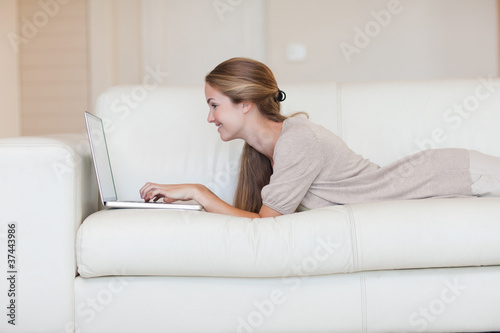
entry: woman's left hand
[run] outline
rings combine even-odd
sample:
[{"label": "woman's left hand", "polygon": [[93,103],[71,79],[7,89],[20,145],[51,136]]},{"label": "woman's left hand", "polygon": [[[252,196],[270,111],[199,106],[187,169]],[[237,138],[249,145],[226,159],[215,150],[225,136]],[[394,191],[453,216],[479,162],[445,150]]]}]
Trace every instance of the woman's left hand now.
[{"label": "woman's left hand", "polygon": [[198,184],[182,184],[170,185],[151,183],[146,183],[140,190],[141,198],[148,202],[151,200],[156,201],[162,198],[164,202],[169,203],[180,200],[192,200],[195,198],[198,186]]}]

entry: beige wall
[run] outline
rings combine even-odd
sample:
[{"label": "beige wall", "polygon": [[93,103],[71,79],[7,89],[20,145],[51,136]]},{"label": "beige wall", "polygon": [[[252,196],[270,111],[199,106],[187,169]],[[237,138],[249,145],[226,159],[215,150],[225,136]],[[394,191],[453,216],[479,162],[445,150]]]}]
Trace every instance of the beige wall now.
[{"label": "beige wall", "polygon": [[186,84],[202,84],[204,76],[219,63],[231,57],[240,56],[251,57],[260,60],[265,60],[265,35],[264,26],[265,9],[264,0],[188,0],[143,0],[144,65],[154,67],[158,66],[164,71],[170,73],[165,83]]},{"label": "beige wall", "polygon": [[141,0],[87,0],[88,8],[88,26],[89,32],[88,36],[89,58],[89,94],[88,98],[90,112],[94,109],[98,95],[111,86],[129,84],[141,84],[143,73],[142,64],[141,23],[142,17]]},{"label": "beige wall", "polygon": [[[197,84],[201,82],[206,72],[222,60],[236,55],[253,57],[266,62],[274,71],[280,83],[333,80],[338,81],[403,80],[467,78],[498,76],[498,21],[496,0],[354,0],[222,0],[216,1],[194,0],[143,0],[143,39],[144,65],[159,66],[168,73],[167,84]],[[297,45],[306,47],[306,59],[294,62],[287,53],[289,48]],[[218,13],[213,3],[225,4],[222,13]]]},{"label": "beige wall", "polygon": [[[2,56],[0,86],[1,109],[0,136],[43,134],[59,132],[84,132],[81,114],[84,109],[93,110],[98,95],[108,87],[121,84],[141,84],[155,71],[159,79],[158,84],[201,84],[206,73],[221,61],[233,56],[245,56],[264,61],[273,69],[280,83],[333,80],[346,81],[432,79],[498,76],[499,48],[498,8],[496,0],[355,0],[49,0],[44,3],[60,3],[57,13],[21,46],[21,53],[15,53],[7,38],[0,39],[0,50]],[[23,26],[25,18],[30,19],[39,11],[41,2],[37,0],[0,0],[0,32],[3,36]],[[301,47],[305,47],[305,58],[293,60],[302,52]]]},{"label": "beige wall", "polygon": [[154,77],[154,85],[177,84],[183,85],[202,84],[204,76],[218,63],[232,56],[246,56],[265,61],[264,0],[220,0],[216,1],[198,0],[88,0],[89,9],[90,83],[90,105],[95,105],[98,95],[110,86],[125,84],[140,84]]},{"label": "beige wall", "polygon": [[[267,62],[275,70],[278,80],[285,83],[322,80],[351,81],[432,79],[453,78],[474,78],[480,76],[498,76],[498,23],[497,0],[372,0],[368,1],[328,0],[267,0]],[[307,48],[307,58],[302,61],[292,61],[288,59],[286,51],[289,44],[300,44]]]},{"label": "beige wall", "polygon": [[66,132],[79,132],[84,130],[82,114],[87,108],[86,0],[55,0],[47,1],[25,0],[1,0],[0,5],[0,51],[2,60],[0,66],[0,97],[1,105],[0,137],[6,137],[22,135],[39,135]]},{"label": "beige wall", "polygon": [[25,0],[18,0],[20,22],[20,32],[24,39],[20,47],[19,58],[20,64],[22,135],[41,135],[51,133],[72,133],[84,131],[83,112],[88,109],[87,100],[87,69],[87,26],[86,22],[87,12],[86,0],[55,0],[47,1]]},{"label": "beige wall", "polygon": [[18,51],[16,53],[15,43],[12,45],[9,38],[18,34],[17,23],[17,11],[16,0],[2,0],[0,3],[0,37],[0,71],[1,75],[0,80],[0,99],[1,103],[0,110],[0,137],[6,137],[17,136],[21,134],[20,115],[19,92]]}]

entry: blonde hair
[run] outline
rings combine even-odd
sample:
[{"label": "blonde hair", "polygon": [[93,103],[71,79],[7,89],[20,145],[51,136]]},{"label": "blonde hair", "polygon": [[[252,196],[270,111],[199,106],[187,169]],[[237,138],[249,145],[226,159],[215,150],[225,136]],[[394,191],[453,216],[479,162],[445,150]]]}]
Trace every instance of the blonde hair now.
[{"label": "blonde hair", "polygon": [[[280,102],[279,98],[280,92],[273,73],[267,66],[260,62],[246,58],[233,58],[221,63],[206,76],[205,82],[215,89],[228,96],[233,103],[240,103],[244,101],[252,101],[264,117],[276,122],[283,122],[287,117],[280,113]],[[245,142],[241,157],[239,178],[234,200],[235,207],[248,211],[258,213],[262,206],[261,189],[268,184],[273,171],[270,160]]]}]

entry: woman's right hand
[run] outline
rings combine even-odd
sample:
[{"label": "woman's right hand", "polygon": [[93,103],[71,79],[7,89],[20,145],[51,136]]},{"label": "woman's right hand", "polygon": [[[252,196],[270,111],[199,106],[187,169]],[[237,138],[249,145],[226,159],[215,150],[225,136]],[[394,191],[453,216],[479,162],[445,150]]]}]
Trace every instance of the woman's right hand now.
[{"label": "woman's right hand", "polygon": [[147,202],[151,200],[156,201],[162,198],[164,202],[169,203],[179,200],[193,200],[202,205],[204,209],[208,212],[228,215],[253,218],[272,217],[278,216],[282,214],[264,205],[262,207],[259,214],[242,210],[234,207],[228,204],[219,198],[207,188],[200,184],[188,184],[168,185],[152,183],[146,183],[140,190],[141,197]]},{"label": "woman's right hand", "polygon": [[179,184],[173,185],[159,184],[147,182],[140,190],[141,198],[148,202],[152,200],[157,201],[162,198],[164,202],[169,203],[180,200],[191,200],[195,199],[197,188],[200,184]]}]

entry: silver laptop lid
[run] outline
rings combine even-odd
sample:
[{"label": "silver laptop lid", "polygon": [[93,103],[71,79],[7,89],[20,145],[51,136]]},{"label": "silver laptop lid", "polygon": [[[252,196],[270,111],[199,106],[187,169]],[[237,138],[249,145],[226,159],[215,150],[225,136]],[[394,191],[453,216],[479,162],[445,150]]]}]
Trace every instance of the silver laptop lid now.
[{"label": "silver laptop lid", "polygon": [[85,117],[88,135],[97,179],[102,202],[117,201],[117,196],[107,147],[103,123],[101,119],[85,111]]}]

